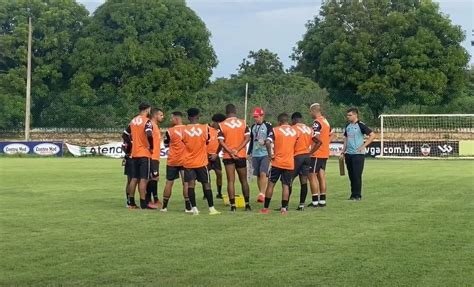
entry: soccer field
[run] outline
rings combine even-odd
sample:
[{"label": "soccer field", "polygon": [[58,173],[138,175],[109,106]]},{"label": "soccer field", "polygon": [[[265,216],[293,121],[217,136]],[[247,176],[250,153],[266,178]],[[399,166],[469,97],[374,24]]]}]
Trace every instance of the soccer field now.
[{"label": "soccer field", "polygon": [[[198,205],[202,212],[199,216],[184,215],[181,191],[176,186],[168,212],[128,210],[124,207],[124,179],[120,160],[101,158],[1,158],[0,163],[0,285],[85,285],[216,286],[352,286],[383,285],[466,286],[474,283],[474,161],[425,161],[367,160],[365,169],[363,202],[348,201],[348,178],[338,176],[337,160],[328,162],[328,208],[295,212],[300,188],[296,185],[288,216],[282,217],[277,211],[267,215],[257,214],[261,204],[253,203],[252,213],[240,211],[233,215],[218,199],[215,207],[224,213],[219,216],[208,216],[201,188],[197,188]],[[271,210],[279,206],[281,190],[278,186],[271,205]],[[257,194],[255,179],[251,182],[252,202]],[[161,199],[163,183],[158,191]]]}]

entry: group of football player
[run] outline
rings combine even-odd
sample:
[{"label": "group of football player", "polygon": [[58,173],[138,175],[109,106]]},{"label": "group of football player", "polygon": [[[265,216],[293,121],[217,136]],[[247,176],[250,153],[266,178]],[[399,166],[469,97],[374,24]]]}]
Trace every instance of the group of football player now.
[{"label": "group of football player", "polygon": [[[229,103],[225,108],[225,114],[214,114],[210,124],[199,123],[200,109],[190,107],[185,114],[176,110],[170,114],[171,126],[166,130],[163,142],[168,151],[166,166],[166,181],[161,202],[158,197],[158,185],[161,144],[161,135],[159,126],[166,116],[161,109],[153,108],[147,103],[141,103],[139,107],[139,114],[132,119],[122,135],[125,154],[124,163],[127,180],[126,189],[127,207],[131,209],[158,209],[163,212],[168,212],[168,204],[172,193],[174,181],[181,178],[186,213],[199,214],[196,199],[196,180],[202,184],[205,199],[208,205],[210,215],[220,214],[214,206],[214,200],[212,192],[210,170],[215,172],[217,193],[216,198],[222,199],[223,174],[220,154],[226,175],[228,201],[232,212],[237,211],[235,189],[236,173],[240,182],[245,205],[245,211],[251,211],[248,177],[248,161],[256,179],[259,192],[256,200],[264,205],[259,212],[263,214],[269,213],[269,208],[276,183],[280,180],[282,185],[282,198],[279,210],[282,215],[287,215],[293,181],[298,177],[300,182],[300,196],[297,211],[305,210],[309,183],[312,199],[308,207],[326,207],[326,162],[329,157],[329,144],[333,136],[329,122],[322,116],[321,107],[317,102],[308,107],[313,121],[312,128],[304,124],[304,116],[299,112],[278,114],[278,124],[274,126],[265,120],[265,114],[262,108],[255,108],[253,112],[254,124],[249,128],[245,120],[238,118],[236,106]],[[138,186],[140,201],[139,207],[135,202],[135,192]],[[188,123],[184,124],[185,116]]]}]

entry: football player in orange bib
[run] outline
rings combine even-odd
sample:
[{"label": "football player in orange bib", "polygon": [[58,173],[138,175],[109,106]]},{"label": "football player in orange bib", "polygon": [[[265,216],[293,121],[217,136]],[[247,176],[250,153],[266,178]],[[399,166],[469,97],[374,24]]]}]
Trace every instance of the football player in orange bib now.
[{"label": "football player in orange bib", "polygon": [[164,145],[169,148],[168,153],[166,171],[166,183],[163,195],[163,203],[161,211],[163,212],[167,212],[167,208],[172,192],[173,185],[175,180],[181,177],[183,188],[183,196],[185,200],[185,212],[190,213],[192,212],[187,190],[187,184],[184,180],[184,168],[183,166],[185,158],[185,147],[182,141],[182,135],[184,127],[182,119],[183,113],[176,111],[171,114],[171,120],[173,127],[168,128],[165,134]]},{"label": "football player in orange bib", "polygon": [[161,135],[159,127],[159,123],[163,121],[164,117],[163,110],[156,108],[152,108],[150,115],[150,117],[153,127],[153,142],[154,149],[151,158],[151,171],[150,179],[147,186],[147,195],[146,197],[148,202],[151,202],[153,196],[153,203],[157,208],[161,204],[158,198],[157,190],[158,188],[159,166],[160,155],[161,149]]},{"label": "football player in orange bib", "polygon": [[[302,122],[303,117],[301,113],[296,112],[291,115],[292,122],[292,126],[298,133],[298,139],[295,148],[295,158],[294,156],[295,166],[293,176],[293,181],[299,175],[300,185],[301,186],[300,193],[300,198],[298,210],[303,212],[308,189],[308,176],[310,164],[310,151],[312,143],[312,132],[311,128],[306,125]],[[290,194],[291,196],[292,186],[290,186]]]},{"label": "football player in orange bib", "polygon": [[214,170],[216,177],[216,181],[217,193],[216,198],[222,199],[222,167],[220,158],[219,154],[222,148],[219,143],[218,136],[219,124],[226,119],[226,116],[222,114],[215,114],[212,118],[212,122],[209,127],[209,142],[207,148],[209,164],[208,165],[208,171]]},{"label": "football player in orange bib", "polygon": [[310,110],[313,120],[314,118],[313,127],[313,141],[314,143],[310,152],[311,156],[311,163],[309,176],[312,194],[312,202],[307,206],[314,207],[326,207],[326,194],[327,188],[325,172],[326,164],[329,157],[329,145],[333,134],[329,122],[322,116],[321,107],[318,103],[315,103],[310,106]]},{"label": "football player in orange bib", "polygon": [[227,179],[227,190],[231,207],[231,211],[236,211],[235,198],[235,172],[236,170],[242,187],[242,191],[245,201],[245,210],[250,212],[251,208],[249,202],[249,187],[247,178],[246,155],[246,148],[247,144],[250,140],[250,131],[244,120],[236,118],[237,113],[236,108],[233,104],[227,104],[226,109],[227,119],[220,123],[218,136],[219,142],[224,152],[223,158]]},{"label": "football player in orange bib", "polygon": [[[295,146],[298,139],[298,132],[293,127],[289,125],[289,117],[287,113],[283,113],[278,116],[279,127],[273,127],[273,131],[269,135],[266,142],[267,150],[272,160],[271,163],[272,166],[270,171],[269,180],[265,195],[264,208],[260,210],[261,214],[269,214],[269,207],[276,182],[280,179],[282,183],[282,197],[280,213],[285,216],[288,212],[289,188],[292,182],[293,177],[294,163]],[[273,151],[271,146],[272,142],[274,146]]]},{"label": "football player in orange bib", "polygon": [[123,136],[129,136],[129,141],[133,143],[131,152],[132,164],[131,178],[128,190],[129,196],[129,208],[134,209],[138,208],[135,203],[134,196],[137,185],[140,193],[140,208],[145,209],[156,209],[156,206],[146,201],[146,189],[150,175],[151,157],[154,149],[153,134],[153,125],[148,117],[150,113],[151,107],[148,103],[141,103],[139,106],[139,115],[132,119]]},{"label": "football player in orange bib", "polygon": [[195,184],[196,180],[202,183],[205,196],[208,202],[209,210],[209,215],[214,215],[221,214],[214,207],[212,192],[211,188],[209,172],[207,168],[208,162],[207,146],[209,139],[209,130],[208,125],[198,123],[200,111],[196,108],[190,108],[187,112],[190,123],[183,128],[182,139],[185,146],[184,177],[188,185],[188,195],[191,203],[193,214],[198,216],[199,212],[196,205],[195,188]]}]

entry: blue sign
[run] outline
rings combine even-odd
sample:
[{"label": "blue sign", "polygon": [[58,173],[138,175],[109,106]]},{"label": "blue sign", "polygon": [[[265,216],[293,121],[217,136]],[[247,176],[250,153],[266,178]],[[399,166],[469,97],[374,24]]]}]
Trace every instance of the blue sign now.
[{"label": "blue sign", "polygon": [[44,156],[55,156],[59,157],[63,156],[63,142],[50,142],[28,141],[30,142],[22,141],[16,142],[0,142],[0,154],[14,155],[17,154],[26,154]]}]

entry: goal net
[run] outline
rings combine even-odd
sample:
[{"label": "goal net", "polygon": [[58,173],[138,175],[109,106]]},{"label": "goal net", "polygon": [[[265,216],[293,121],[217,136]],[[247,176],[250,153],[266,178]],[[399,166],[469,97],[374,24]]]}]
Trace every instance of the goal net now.
[{"label": "goal net", "polygon": [[380,146],[380,157],[385,158],[474,158],[474,114],[419,114],[417,115],[381,115]]}]

